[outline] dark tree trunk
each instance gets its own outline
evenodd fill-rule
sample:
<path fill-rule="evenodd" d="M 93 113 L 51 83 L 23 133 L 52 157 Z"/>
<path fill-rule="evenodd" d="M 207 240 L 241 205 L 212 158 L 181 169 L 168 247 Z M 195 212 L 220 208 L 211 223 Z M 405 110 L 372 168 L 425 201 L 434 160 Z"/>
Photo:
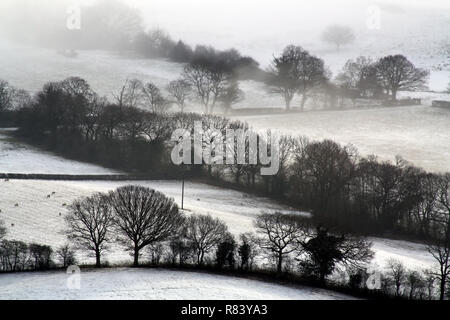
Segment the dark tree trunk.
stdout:
<path fill-rule="evenodd" d="M 440 300 L 443 301 L 445 297 L 446 282 L 445 278 L 444 278 L 440 280 Z"/>
<path fill-rule="evenodd" d="M 139 265 L 139 249 L 136 247 L 135 246 L 134 253 L 134 261 L 133 265 L 134 267 L 138 267 Z"/>
<path fill-rule="evenodd" d="M 102 267 L 101 266 L 101 259 L 99 250 L 96 250 L 96 254 L 95 252 L 96 258 L 96 268 Z"/>
<path fill-rule="evenodd" d="M 283 257 L 281 253 L 279 253 L 278 256 L 277 271 L 278 274 L 281 274 L 282 272 L 282 267 Z"/>

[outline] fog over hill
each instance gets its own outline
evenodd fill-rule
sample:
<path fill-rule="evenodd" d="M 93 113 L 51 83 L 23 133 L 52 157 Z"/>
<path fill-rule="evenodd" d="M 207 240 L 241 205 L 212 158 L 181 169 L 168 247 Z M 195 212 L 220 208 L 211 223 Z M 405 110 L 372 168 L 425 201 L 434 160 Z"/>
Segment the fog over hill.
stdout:
<path fill-rule="evenodd" d="M 403 53 L 420 66 L 432 69 L 431 82 L 434 90 L 442 90 L 448 82 L 450 65 L 450 5 L 448 1 L 366 1 L 340 1 L 320 0 L 313 3 L 303 1 L 283 0 L 274 3 L 268 0 L 230 1 L 213 1 L 199 0 L 189 1 L 171 0 L 167 1 L 159 0 L 144 1 L 140 0 L 121 0 L 140 14 L 142 20 L 141 24 L 144 29 L 159 28 L 165 30 L 176 40 L 180 39 L 191 45 L 202 44 L 211 45 L 219 49 L 238 48 L 243 54 L 253 56 L 263 67 L 267 66 L 273 54 L 279 52 L 289 43 L 301 45 L 324 59 L 331 70 L 335 73 L 340 69 L 347 59 L 362 55 L 377 57 L 392 53 Z M 87 0 L 74 2 L 70 0 L 57 1 L 53 0 L 34 1 L 26 0 L 5 0 L 0 4 L 3 33 L 24 40 L 34 42 L 44 33 L 51 38 L 59 27 L 64 26 L 68 17 L 67 10 L 74 4 L 79 4 L 81 8 L 82 28 L 92 16 L 83 16 L 83 7 L 101 2 L 101 0 Z M 333 24 L 344 24 L 350 26 L 356 34 L 356 41 L 338 53 L 331 47 L 321 41 L 320 35 L 325 27 Z M 97 20 L 110 19 L 112 24 L 115 20 L 125 19 L 108 14 L 107 9 L 97 11 Z"/>

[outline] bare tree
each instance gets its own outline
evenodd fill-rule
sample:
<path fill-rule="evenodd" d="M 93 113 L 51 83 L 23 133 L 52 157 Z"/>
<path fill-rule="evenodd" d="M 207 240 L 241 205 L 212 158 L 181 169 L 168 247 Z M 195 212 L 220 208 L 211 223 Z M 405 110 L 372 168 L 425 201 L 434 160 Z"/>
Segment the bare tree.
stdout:
<path fill-rule="evenodd" d="M 304 50 L 302 47 L 290 45 L 286 47 L 281 55 L 273 58 L 269 71 L 271 76 L 269 82 L 272 92 L 282 95 L 285 101 L 286 109 L 290 110 L 292 101 L 296 93 L 300 93 L 303 97 L 301 107 L 303 108 L 306 102 L 308 91 L 326 82 L 328 76 L 328 72 L 325 68 L 323 60 L 311 55 L 308 51 Z"/>
<path fill-rule="evenodd" d="M 85 113 L 81 120 L 80 131 L 84 136 L 86 141 L 96 141 L 101 133 L 102 128 L 101 124 L 103 124 L 104 117 L 105 111 L 107 104 L 106 98 L 95 98 L 87 104 L 85 108 Z"/>
<path fill-rule="evenodd" d="M 270 79 L 271 92 L 279 94 L 285 99 L 286 110 L 290 110 L 292 101 L 295 95 L 298 91 L 300 87 L 300 82 L 299 65 L 301 60 L 308 55 L 307 51 L 300 47 L 292 46 L 286 47 L 281 55 L 273 58 L 269 71 L 271 76 Z"/>
<path fill-rule="evenodd" d="M 163 96 L 160 89 L 154 84 L 152 83 L 148 83 L 142 87 L 142 91 L 145 103 L 145 104 L 152 112 L 157 113 L 163 113 L 163 112 L 167 111 L 168 107 L 169 107 L 169 103 Z"/>
<path fill-rule="evenodd" d="M 240 102 L 245 99 L 245 94 L 239 87 L 239 83 L 236 79 L 232 79 L 229 83 L 224 89 L 220 97 L 219 98 L 224 108 L 225 114 L 229 113 L 233 105 Z"/>
<path fill-rule="evenodd" d="M 358 93 L 357 97 L 362 96 L 373 96 L 377 94 L 380 89 L 376 75 L 376 70 L 374 61 L 370 58 L 361 56 L 353 60 L 348 60 L 342 70 L 335 79 L 341 89 L 354 90 Z M 349 95 L 349 91 L 347 95 Z"/>
<path fill-rule="evenodd" d="M 436 217 L 436 207 L 438 195 L 440 177 L 434 174 L 428 174 L 419 170 L 415 176 L 419 197 L 417 197 L 417 201 L 413 211 L 414 218 L 419 232 L 423 237 L 428 238 L 433 234 L 433 222 Z"/>
<path fill-rule="evenodd" d="M 22 109 L 27 106 L 32 102 L 32 98 L 29 92 L 25 90 L 21 89 L 16 89 L 15 91 L 14 89 L 13 102 L 13 108 L 14 110 L 18 110 Z"/>
<path fill-rule="evenodd" d="M 302 95 L 301 108 L 303 112 L 307 100 L 309 91 L 320 86 L 325 84 L 329 79 L 331 74 L 329 70 L 326 69 L 323 60 L 314 56 L 308 54 L 301 59 L 299 64 L 300 86 L 298 93 Z"/>
<path fill-rule="evenodd" d="M 425 280 L 421 274 L 417 271 L 408 271 L 406 277 L 406 283 L 408 284 L 409 290 L 409 295 L 408 295 L 410 300 L 417 298 L 423 299 L 424 293 L 425 288 L 426 284 Z"/>
<path fill-rule="evenodd" d="M 174 129 L 174 125 L 171 120 L 171 119 L 162 114 L 156 113 L 144 113 L 142 116 L 142 122 L 141 133 L 146 139 L 146 141 L 151 142 L 159 141 L 161 142 L 169 140 L 172 133 Z"/>
<path fill-rule="evenodd" d="M 173 98 L 175 103 L 179 106 L 181 113 L 183 113 L 185 107 L 186 101 L 191 93 L 191 85 L 186 81 L 182 79 L 178 79 L 180 80 L 175 80 L 170 82 L 167 88 L 167 90 L 172 98 Z"/>
<path fill-rule="evenodd" d="M 165 244 L 161 242 L 155 242 L 147 246 L 147 251 L 149 255 L 150 259 L 152 265 L 157 266 L 160 264 L 165 252 Z"/>
<path fill-rule="evenodd" d="M 96 263 L 96 267 L 101 267 L 101 255 L 107 248 L 107 243 L 109 239 L 109 234 L 112 224 L 112 211 L 104 194 L 97 193 L 90 197 L 77 200 L 70 206 L 69 212 L 65 219 L 68 227 L 67 234 L 68 239 L 73 241 L 79 248 L 90 250 L 95 253 Z"/>
<path fill-rule="evenodd" d="M 380 85 L 386 90 L 388 95 L 390 94 L 394 102 L 397 98 L 397 94 L 399 90 L 416 90 L 425 88 L 429 77 L 429 71 L 415 67 L 404 55 L 390 55 L 380 59 L 376 65 L 376 74 Z"/>
<path fill-rule="evenodd" d="M 221 67 L 216 65 L 212 66 L 206 63 L 202 63 L 192 63 L 185 67 L 183 74 L 183 80 L 190 84 L 195 90 L 197 96 L 204 108 L 205 115 L 213 113 L 216 104 L 226 85 L 228 78 L 228 73 Z"/>
<path fill-rule="evenodd" d="M 404 265 L 398 260 L 394 259 L 390 259 L 388 262 L 388 267 L 389 271 L 388 275 L 392 281 L 395 287 L 395 296 L 399 297 L 402 294 L 401 290 L 404 283 L 406 281 L 407 271 Z"/>
<path fill-rule="evenodd" d="M 134 266 L 138 266 L 140 251 L 147 246 L 155 243 L 167 240 L 176 235 L 183 222 L 183 217 L 173 199 L 167 197 L 163 194 L 154 190 L 145 187 L 128 185 L 117 189 L 109 194 L 109 200 L 115 214 L 114 218 L 114 222 L 119 236 L 118 240 L 129 247 L 133 251 L 134 261 Z"/>
<path fill-rule="evenodd" d="M 57 249 L 56 254 L 60 261 L 64 269 L 65 268 L 75 264 L 76 262 L 75 253 L 73 249 L 71 248 L 69 244 L 67 244 Z"/>
<path fill-rule="evenodd" d="M 24 242 L 12 240 L 4 240 L 0 242 L 0 269 L 4 271 L 20 271 L 24 270 L 29 259 L 28 250 L 28 245 Z"/>
<path fill-rule="evenodd" d="M 29 104 L 32 100 L 30 94 L 26 91 L 21 89 L 17 89 L 12 86 L 6 81 L 0 80 L 0 113 L 5 111 L 14 110 L 19 110 L 23 108 Z"/>
<path fill-rule="evenodd" d="M 143 102 L 143 96 L 142 91 L 143 85 L 141 81 L 137 79 L 130 79 L 132 80 L 127 79 L 122 87 L 119 92 L 120 93 L 113 95 L 119 107 L 129 107 L 136 108 L 142 106 Z"/>
<path fill-rule="evenodd" d="M 355 35 L 353 31 L 350 27 L 338 25 L 332 25 L 327 27 L 324 31 L 322 35 L 322 40 L 329 43 L 336 45 L 336 50 L 339 51 L 341 46 L 352 43 L 355 39 Z"/>
<path fill-rule="evenodd" d="M 79 77 L 69 77 L 60 82 L 60 86 L 62 90 L 72 97 L 76 97 L 84 100 L 91 101 L 94 99 L 95 93 L 91 88 L 87 81 Z"/>
<path fill-rule="evenodd" d="M 179 265 L 183 265 L 190 257 L 192 253 L 191 246 L 188 240 L 184 236 L 186 232 L 186 226 L 184 226 L 178 236 L 170 240 L 168 247 L 170 251 L 169 254 L 169 258 L 172 264 L 175 265 L 177 260 L 178 260 Z"/>
<path fill-rule="evenodd" d="M 195 252 L 198 265 L 203 265 L 205 256 L 209 253 L 225 239 L 229 233 L 225 223 L 216 218 L 213 218 L 208 215 L 191 215 L 186 222 L 186 231 L 185 236 L 188 241 Z"/>
<path fill-rule="evenodd" d="M 259 243 L 260 247 L 271 255 L 273 255 L 277 262 L 277 272 L 281 274 L 283 266 L 283 260 L 292 252 L 299 250 L 299 243 L 305 239 L 302 238 L 306 237 L 308 228 L 295 217 L 278 213 L 271 214 L 265 213 L 257 217 L 255 223 L 258 233 L 261 235 Z"/>
<path fill-rule="evenodd" d="M 440 300 L 444 300 L 446 287 L 450 278 L 450 174 L 440 176 L 436 210 L 437 212 L 436 217 L 433 218 L 433 221 L 437 226 L 435 237 L 436 239 L 432 240 L 428 246 L 428 250 L 433 257 L 439 264 L 439 270 L 433 273 L 435 276 L 439 283 Z"/>
<path fill-rule="evenodd" d="M 430 269 L 426 269 L 422 271 L 424 282 L 426 294 L 426 298 L 429 300 L 433 300 L 434 299 L 435 291 L 435 285 L 436 279 L 435 272 Z"/>

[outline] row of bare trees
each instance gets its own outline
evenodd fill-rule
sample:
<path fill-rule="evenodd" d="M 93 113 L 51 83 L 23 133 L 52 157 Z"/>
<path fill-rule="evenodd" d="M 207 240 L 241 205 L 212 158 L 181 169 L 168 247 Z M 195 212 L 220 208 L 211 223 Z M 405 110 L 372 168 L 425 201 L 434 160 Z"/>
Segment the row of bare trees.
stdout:
<path fill-rule="evenodd" d="M 62 82 L 49 84 L 37 94 L 36 101 L 22 111 L 20 122 L 21 131 L 32 139 L 50 140 L 51 145 L 61 148 L 70 156 L 75 155 L 83 160 L 95 161 L 105 165 L 140 173 L 151 172 L 155 167 L 160 172 L 180 174 L 180 169 L 195 175 L 233 183 L 244 189 L 255 189 L 275 198 L 283 198 L 303 208 L 313 212 L 314 216 L 330 223 L 348 227 L 354 226 L 355 231 L 388 234 L 394 232 L 432 239 L 436 234 L 436 217 L 444 212 L 448 175 L 431 174 L 412 166 L 399 158 L 395 163 L 381 162 L 374 157 L 360 157 L 354 147 L 341 145 L 329 140 L 318 142 L 301 137 L 282 136 L 279 141 L 279 171 L 273 176 L 260 175 L 261 161 L 249 162 L 253 155 L 250 151 L 251 134 L 243 135 L 245 164 L 227 164 L 227 162 L 185 166 L 180 168 L 170 164 L 170 154 L 174 144 L 171 136 L 175 129 L 186 129 L 193 139 L 195 121 L 201 122 L 203 134 L 202 149 L 209 149 L 216 144 L 222 145 L 227 129 L 236 129 L 250 132 L 247 124 L 218 116 L 187 113 L 164 114 L 144 111 L 135 107 L 134 93 L 122 95 L 116 104 L 111 104 L 98 97 L 84 80 L 77 78 L 69 78 Z M 234 156 L 238 157 L 238 150 L 227 150 Z M 256 138 L 266 140 L 263 134 L 255 134 Z"/>
<path fill-rule="evenodd" d="M 31 96 L 26 90 L 18 89 L 11 85 L 7 82 L 3 80 L 0 80 L 0 115 L 6 111 L 17 110 L 22 108 L 31 101 Z"/>
<path fill-rule="evenodd" d="M 98 194 L 75 201 L 71 206 L 66 218 L 68 238 L 79 248 L 93 252 L 96 258 L 96 266 L 101 266 L 101 256 L 112 242 L 116 241 L 132 252 L 135 267 L 139 265 L 139 258 L 143 249 L 148 248 L 153 261 L 160 261 L 163 252 L 168 250 L 171 262 L 186 263 L 190 260 L 200 267 L 210 260 L 212 254 L 216 253 L 215 260 L 219 267 L 229 266 L 234 269 L 236 261 L 236 241 L 229 231 L 225 223 L 210 216 L 192 215 L 185 217 L 179 211 L 173 200 L 156 191 L 140 186 L 125 186 L 106 194 Z M 307 219 L 277 213 L 260 215 L 255 222 L 258 233 L 241 235 L 242 244 L 238 248 L 240 259 L 239 266 L 249 268 L 255 264 L 256 257 L 263 253 L 271 261 L 275 261 L 277 273 L 282 273 L 285 259 L 293 256 L 297 257 L 304 272 L 324 282 L 327 276 L 332 273 L 337 264 L 355 267 L 361 267 L 372 258 L 369 242 L 345 234 L 338 236 L 329 233 L 327 229 L 319 227 L 315 230 Z M 161 249 L 165 243 L 165 250 Z"/>
<path fill-rule="evenodd" d="M 429 75 L 429 71 L 415 67 L 413 63 L 404 56 L 399 55 L 391 55 L 383 57 L 376 61 L 368 57 L 361 56 L 353 60 L 348 60 L 343 69 L 336 79 L 337 84 L 343 89 L 356 91 L 358 97 L 378 97 L 384 93 L 393 100 L 397 100 L 397 93 L 400 91 L 412 91 L 424 89 L 426 88 Z"/>
<path fill-rule="evenodd" d="M 390 55 L 375 61 L 367 57 L 359 57 L 354 60 L 348 60 L 342 71 L 333 82 L 331 78 L 331 73 L 325 65 L 323 60 L 311 54 L 300 46 L 291 45 L 286 47 L 282 53 L 273 58 L 269 71 L 268 84 L 271 92 L 278 94 L 285 100 L 286 110 L 290 110 L 293 99 L 297 95 L 301 95 L 301 110 L 303 110 L 308 98 L 321 92 L 331 100 L 341 98 L 341 103 L 346 99 L 354 100 L 358 98 L 378 98 L 386 96 L 395 101 L 399 91 L 412 91 L 426 88 L 429 72 L 425 70 L 418 68 L 403 55 Z M 337 101 L 332 101 L 333 105 Z"/>
<path fill-rule="evenodd" d="M 108 249 L 108 245 L 112 240 L 113 235 L 117 236 L 116 240 L 132 252 L 134 259 L 134 266 L 138 266 L 140 253 L 146 247 L 155 243 L 167 240 L 173 235 L 178 233 L 183 221 L 183 217 L 173 199 L 165 197 L 162 193 L 141 186 L 125 186 L 107 194 L 96 194 L 90 197 L 78 200 L 73 203 L 66 219 L 68 227 L 67 234 L 69 239 L 82 248 L 94 252 L 98 268 L 101 264 L 101 254 Z"/>
<path fill-rule="evenodd" d="M 237 78 L 218 66 L 210 66 L 199 63 L 186 66 L 182 75 L 179 79 L 171 81 L 166 88 L 168 95 L 166 98 L 160 89 L 155 85 L 151 83 L 144 84 L 138 79 L 127 80 L 115 98 L 117 105 L 144 109 L 156 113 L 166 113 L 170 107 L 175 105 L 182 114 L 185 110 L 185 108 L 189 102 L 197 102 L 204 107 L 204 114 L 210 114 L 214 113 L 216 107 L 220 106 L 225 114 L 229 113 L 233 105 L 240 102 L 244 99 L 244 93 L 239 87 Z"/>
<path fill-rule="evenodd" d="M 336 271 L 342 274 L 343 270 L 350 276 L 347 285 L 352 289 L 376 290 L 385 295 L 412 299 L 429 300 L 434 299 L 437 291 L 439 299 L 444 300 L 448 286 L 448 254 L 440 268 L 419 271 L 406 269 L 401 262 L 393 259 L 388 261 L 387 272 L 378 269 L 379 287 L 368 288 L 368 267 L 373 255 L 370 242 L 363 238 L 325 228 L 307 217 L 277 213 L 262 213 L 254 220 L 255 232 L 241 234 L 237 242 L 225 223 L 214 217 L 193 214 L 186 217 L 180 213 L 172 201 L 156 191 L 141 186 L 125 186 L 106 194 L 97 194 L 74 201 L 66 217 L 68 238 L 74 246 L 64 245 L 56 251 L 61 265 L 65 267 L 76 263 L 74 248 L 94 253 L 97 267 L 101 267 L 101 256 L 108 250 L 113 242 L 119 243 L 132 253 L 135 267 L 139 265 L 139 259 L 145 250 L 149 262 L 153 265 L 167 264 L 184 266 L 189 265 L 246 270 L 274 270 L 279 275 L 286 273 L 296 274 L 307 280 L 317 281 L 324 286 L 328 278 Z M 52 247 L 34 244 L 28 245 L 19 241 L 0 240 L 0 271 L 44 270 L 54 267 Z M 435 257 L 435 244 L 428 249 Z M 2 237 L 7 232 L 3 226 Z"/>
<path fill-rule="evenodd" d="M 425 70 L 418 68 L 403 55 L 390 55 L 375 61 L 367 57 L 359 57 L 354 60 L 348 60 L 340 74 L 332 82 L 331 73 L 322 60 L 301 47 L 291 45 L 286 47 L 280 55 L 274 57 L 265 78 L 270 92 L 280 95 L 285 102 L 286 109 L 290 111 L 295 95 L 301 95 L 300 107 L 303 111 L 309 98 L 314 97 L 321 93 L 329 99 L 330 105 L 334 105 L 340 99 L 342 105 L 347 98 L 354 101 L 358 98 L 379 98 L 390 97 L 393 101 L 397 101 L 397 92 L 402 91 L 412 91 L 426 88 L 429 72 Z M 187 98 L 193 98 L 203 106 L 205 115 L 215 113 L 216 104 L 220 103 L 226 115 L 231 109 L 233 105 L 242 101 L 246 95 L 239 87 L 239 78 L 236 72 L 227 65 L 225 61 L 213 59 L 206 52 L 192 61 L 185 67 L 180 79 L 170 83 L 167 88 L 171 99 L 164 99 L 159 89 L 152 84 L 144 85 L 135 79 L 124 87 L 118 99 L 119 103 L 123 103 L 124 94 L 128 95 L 129 105 L 135 106 L 144 105 L 154 112 L 164 111 L 171 103 L 178 105 L 183 113 Z"/>
<path fill-rule="evenodd" d="M 15 272 L 29 270 L 47 270 L 56 266 L 56 264 L 53 259 L 55 255 L 60 262 L 63 268 L 76 263 L 75 254 L 74 250 L 68 245 L 61 246 L 55 252 L 51 246 L 34 243 L 29 244 L 22 241 L 5 239 L 7 233 L 7 229 L 1 219 L 0 222 L 0 272 Z"/>
<path fill-rule="evenodd" d="M 438 296 L 440 300 L 444 299 L 445 292 L 441 292 L 440 283 L 437 289 L 435 284 L 439 281 L 440 274 L 432 269 L 425 269 L 421 271 L 414 270 L 410 270 L 400 261 L 396 259 L 390 259 L 387 263 L 387 271 L 381 279 L 381 290 L 385 293 L 398 298 L 403 297 L 410 299 L 431 300 L 436 297 L 436 291 L 438 291 Z"/>
<path fill-rule="evenodd" d="M 54 267 L 55 264 L 52 258 L 55 254 L 50 246 L 33 243 L 29 244 L 22 241 L 2 239 L 4 240 L 0 240 L 0 272 L 16 272 L 30 270 L 47 270 Z M 56 253 L 57 257 L 61 257 L 61 251 L 59 249 Z M 68 263 L 72 264 L 75 260 L 67 261 Z"/>

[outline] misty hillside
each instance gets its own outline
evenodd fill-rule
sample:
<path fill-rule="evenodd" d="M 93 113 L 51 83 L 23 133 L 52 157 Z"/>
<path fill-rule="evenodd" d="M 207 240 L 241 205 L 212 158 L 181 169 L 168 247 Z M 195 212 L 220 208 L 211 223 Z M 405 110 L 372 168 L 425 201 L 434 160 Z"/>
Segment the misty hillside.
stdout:
<path fill-rule="evenodd" d="M 259 1 L 257 6 L 252 3 L 218 2 L 213 5 L 203 0 L 184 2 L 155 0 L 148 2 L 129 0 L 108 2 L 96 1 L 83 1 L 87 6 L 82 8 L 81 32 L 84 38 L 89 37 L 89 47 L 111 47 L 111 39 L 128 36 L 132 38 L 139 30 L 149 30 L 157 28 L 166 31 L 174 41 L 181 40 L 191 46 L 200 45 L 210 45 L 219 50 L 234 48 L 258 61 L 263 69 L 267 67 L 273 55 L 279 53 L 288 44 L 300 45 L 323 59 L 335 76 L 339 72 L 347 60 L 362 55 L 376 58 L 389 54 L 403 54 L 420 67 L 431 70 L 430 90 L 443 91 L 450 81 L 450 18 L 447 11 L 433 6 L 408 6 L 400 2 L 378 3 L 379 17 L 378 26 L 371 26 L 371 2 L 360 1 L 356 4 L 349 1 L 342 1 L 339 6 L 333 6 L 329 1 L 321 0 L 314 6 L 295 1 L 285 0 L 275 7 L 269 1 Z M 80 39 L 71 37 L 59 29 L 64 29 L 68 2 L 62 0 L 58 5 L 48 0 L 33 8 L 21 9 L 24 1 L 4 2 L 1 15 L 4 36 L 16 42 L 59 49 L 63 47 L 77 48 Z M 42 70 L 52 70 L 45 60 L 31 60 L 37 55 L 52 56 L 42 52 L 33 53 L 33 48 L 8 49 L 8 45 L 3 39 L 0 45 L 4 65 L 11 66 L 22 58 L 33 65 L 32 71 L 38 73 Z M 326 26 L 334 24 L 347 25 L 353 29 L 356 39 L 353 43 L 342 48 L 339 52 L 321 40 L 321 35 Z M 143 63 L 143 67 L 157 78 L 166 78 L 163 69 L 169 73 L 178 67 L 165 65 L 155 74 L 155 65 Z M 103 57 L 101 53 L 89 58 L 91 67 L 97 66 L 102 70 Z M 51 61 L 59 72 L 64 72 L 64 68 L 57 67 L 60 62 L 69 69 L 74 67 L 72 61 Z M 116 31 L 113 37 L 104 37 L 100 24 Z M 136 68 L 124 70 L 118 72 L 124 78 L 137 73 Z M 7 78 L 8 73 L 2 65 L 2 78 Z M 119 50 L 123 53 L 132 48 L 123 47 Z M 11 81 L 20 80 L 13 74 Z M 274 22 L 273 17 L 284 17 Z M 18 60 L 9 60 L 8 51 L 10 57 Z M 25 89 L 36 89 L 31 86 Z"/>

